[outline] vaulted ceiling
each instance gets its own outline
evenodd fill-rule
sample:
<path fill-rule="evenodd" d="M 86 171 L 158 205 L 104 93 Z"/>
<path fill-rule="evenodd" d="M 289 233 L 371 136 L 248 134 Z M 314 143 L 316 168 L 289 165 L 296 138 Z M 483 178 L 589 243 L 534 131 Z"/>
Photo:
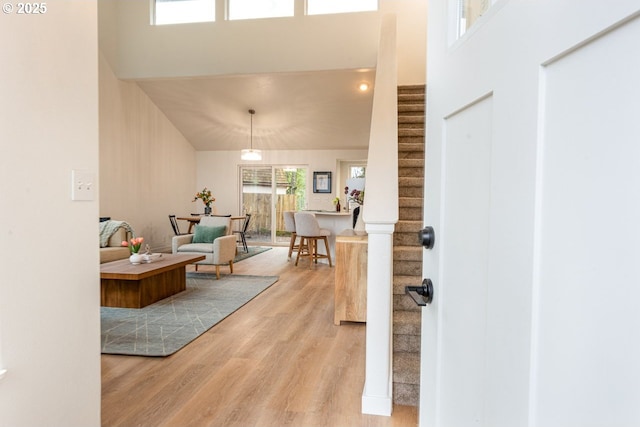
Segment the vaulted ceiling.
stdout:
<path fill-rule="evenodd" d="M 374 70 L 368 69 L 249 75 L 241 75 L 192 78 L 183 78 L 137 81 L 141 88 L 197 150 L 238 150 L 250 146 L 250 109 L 257 111 L 253 117 L 253 147 L 267 150 L 314 149 L 367 149 L 373 96 Z M 369 83 L 370 90 L 363 92 L 357 87 L 363 82 Z"/>

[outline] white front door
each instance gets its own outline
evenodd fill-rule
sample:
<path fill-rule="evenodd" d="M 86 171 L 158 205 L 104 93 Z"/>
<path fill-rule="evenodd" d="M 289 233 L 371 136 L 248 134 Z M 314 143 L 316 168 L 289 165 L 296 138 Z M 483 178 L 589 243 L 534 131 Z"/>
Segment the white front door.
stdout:
<path fill-rule="evenodd" d="M 640 53 L 640 8 L 637 0 L 497 1 L 459 41 L 451 39 L 455 0 L 431 0 L 429 10 L 425 211 L 425 225 L 435 226 L 436 246 L 424 252 L 424 275 L 434 281 L 434 302 L 423 309 L 420 426 L 640 426 L 640 341 L 636 330 L 640 327 L 640 226 Z"/>

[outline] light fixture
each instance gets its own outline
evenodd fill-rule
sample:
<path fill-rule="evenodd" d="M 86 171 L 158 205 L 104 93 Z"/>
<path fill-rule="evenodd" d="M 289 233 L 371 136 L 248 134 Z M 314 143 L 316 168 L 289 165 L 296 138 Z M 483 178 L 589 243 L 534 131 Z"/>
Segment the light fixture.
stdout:
<path fill-rule="evenodd" d="M 364 82 L 363 82 L 359 84 L 359 90 L 362 91 L 367 91 L 369 87 L 368 83 Z"/>
<path fill-rule="evenodd" d="M 251 117 L 250 149 L 241 149 L 241 159 L 248 161 L 257 161 L 262 160 L 262 155 L 261 150 L 253 149 L 253 116 L 255 113 L 255 109 L 249 109 L 248 111 Z"/>

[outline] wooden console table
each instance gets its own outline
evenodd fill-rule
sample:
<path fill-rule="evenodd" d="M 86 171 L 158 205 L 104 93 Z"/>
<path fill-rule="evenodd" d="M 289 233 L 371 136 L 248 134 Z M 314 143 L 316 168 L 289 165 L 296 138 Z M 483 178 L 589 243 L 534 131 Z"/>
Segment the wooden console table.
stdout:
<path fill-rule="evenodd" d="M 341 321 L 366 322 L 367 273 L 368 239 L 366 232 L 357 232 L 348 228 L 336 236 L 335 253 L 335 295 L 334 324 L 339 325 Z"/>
<path fill-rule="evenodd" d="M 205 259 L 205 255 L 175 254 L 164 254 L 160 259 L 151 263 L 144 263 L 137 265 L 131 264 L 128 259 L 121 260 L 100 264 L 101 292 L 101 305 L 109 307 L 136 308 L 141 308 L 182 291 L 186 289 L 186 265 Z"/>

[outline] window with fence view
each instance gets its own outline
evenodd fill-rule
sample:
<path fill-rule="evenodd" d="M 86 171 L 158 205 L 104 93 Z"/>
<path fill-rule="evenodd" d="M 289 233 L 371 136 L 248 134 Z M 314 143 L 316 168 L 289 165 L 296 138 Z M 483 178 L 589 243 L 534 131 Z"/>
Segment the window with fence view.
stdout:
<path fill-rule="evenodd" d="M 241 188 L 241 203 L 242 213 L 252 214 L 247 234 L 250 243 L 289 243 L 290 233 L 285 231 L 283 212 L 289 210 L 299 210 L 304 209 L 306 201 L 306 193 L 307 171 L 306 167 L 290 167 L 262 165 L 258 166 L 241 166 L 240 173 L 242 183 Z"/>

